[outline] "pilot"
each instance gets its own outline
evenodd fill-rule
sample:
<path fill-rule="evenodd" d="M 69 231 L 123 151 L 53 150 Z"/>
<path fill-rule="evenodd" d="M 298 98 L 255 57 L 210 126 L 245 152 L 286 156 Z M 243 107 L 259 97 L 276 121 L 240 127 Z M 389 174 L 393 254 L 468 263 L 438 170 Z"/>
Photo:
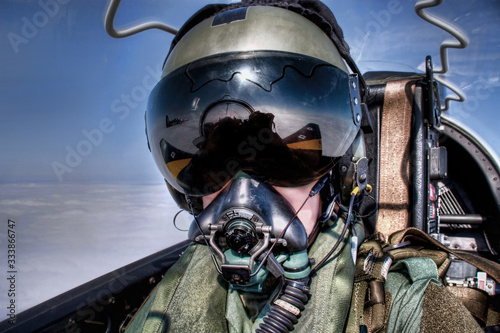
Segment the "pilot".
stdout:
<path fill-rule="evenodd" d="M 360 245 L 367 236 L 361 218 L 355 213 L 369 185 L 362 181 L 355 183 L 348 196 L 340 195 L 342 185 L 337 173 L 339 159 L 348 151 L 361 144 L 360 127 L 363 114 L 361 105 L 367 93 L 366 87 L 351 57 L 341 31 L 329 9 L 319 1 L 307 0 L 274 1 L 270 0 L 246 0 L 241 3 L 226 5 L 208 5 L 188 20 L 174 39 L 160 81 L 151 93 L 146 118 L 148 142 L 156 163 L 165 178 L 170 192 L 180 207 L 194 215 L 188 236 L 193 242 L 171 268 L 134 317 L 126 332 L 352 332 L 481 331 L 476 322 L 460 303 L 441 291 L 435 264 L 419 261 L 414 269 L 402 268 L 389 272 L 391 261 L 384 258 L 376 283 L 356 285 L 358 255 L 363 252 L 365 267 L 373 251 L 360 251 Z M 368 288 L 382 290 L 383 302 L 366 299 Z M 376 306 L 364 311 L 364 304 L 370 302 L 383 306 L 382 313 Z M 428 301 L 428 289 L 436 295 L 436 301 Z"/>

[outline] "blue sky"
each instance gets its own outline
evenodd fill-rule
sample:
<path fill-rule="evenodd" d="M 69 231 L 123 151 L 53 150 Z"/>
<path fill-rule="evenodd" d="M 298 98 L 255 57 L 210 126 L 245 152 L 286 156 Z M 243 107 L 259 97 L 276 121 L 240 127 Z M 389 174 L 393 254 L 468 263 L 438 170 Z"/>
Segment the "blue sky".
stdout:
<path fill-rule="evenodd" d="M 7 120 L 2 123 L 2 149 L 3 155 L 1 181 L 39 181 L 46 182 L 61 181 L 121 181 L 132 180 L 134 176 L 148 180 L 154 179 L 134 172 L 150 168 L 142 123 L 146 96 L 136 93 L 127 105 L 129 113 L 112 113 L 112 103 L 116 99 L 125 101 L 135 87 L 143 85 L 143 78 L 149 74 L 146 68 L 156 69 L 156 76 L 149 81 L 151 85 L 160 77 L 156 68 L 162 61 L 160 54 L 165 52 L 172 37 L 155 31 L 125 42 L 108 37 L 103 29 L 104 1 L 73 1 L 65 5 L 59 5 L 59 10 L 27 43 L 19 44 L 16 49 L 7 38 L 2 38 L 2 67 L 1 94 L 2 114 Z M 91 152 L 78 163 L 71 164 L 73 172 L 63 172 L 60 179 L 53 169 L 53 163 L 57 162 L 68 165 L 65 160 L 70 150 L 77 151 L 82 140 L 89 141 L 82 132 L 97 129 L 104 118 L 112 122 L 103 140 L 95 140 Z M 42 10 L 38 2 L 23 3 L 15 2 L 3 2 L 3 14 L 11 12 L 2 21 L 2 31 L 11 31 L 23 37 L 23 17 L 33 22 L 34 15 Z M 133 163 L 127 154 L 140 153 L 142 149 L 143 154 L 135 157 Z M 84 144 L 79 149 L 87 154 L 89 147 Z"/>
<path fill-rule="evenodd" d="M 173 36 L 161 31 L 153 30 L 123 39 L 112 39 L 104 31 L 104 16 L 108 2 L 93 0 L 65 0 L 23 1 L 3 0 L 0 4 L 0 235 L 4 239 L 7 219 L 17 220 L 20 232 L 18 240 L 22 275 L 22 310 L 30 306 L 110 270 L 163 248 L 185 237 L 185 233 L 176 231 L 170 222 L 177 210 L 149 153 L 144 132 L 144 114 L 148 92 L 160 76 L 159 69 L 167 53 Z M 500 155 L 498 97 L 500 90 L 500 0 L 449 1 L 432 10 L 462 28 L 469 35 L 470 43 L 466 50 L 450 50 L 450 72 L 445 77 L 468 94 L 466 103 L 452 103 L 448 114 L 481 135 L 484 141 Z M 352 54 L 362 70 L 394 70 L 409 71 L 422 69 L 426 54 L 430 54 L 439 68 L 439 44 L 450 36 L 418 18 L 413 9 L 415 1 L 403 0 L 380 1 L 325 1 L 333 10 L 351 48 Z M 178 27 L 207 1 L 159 0 L 123 0 L 114 25 L 121 29 L 153 18 Z M 0 279 L 3 272 L 5 251 L 0 249 Z M 4 304 L 5 293 L 0 289 L 0 304 Z M 66 275 L 70 269 L 76 276 Z"/>
<path fill-rule="evenodd" d="M 112 39 L 103 30 L 103 18 L 107 5 L 101 1 L 65 0 L 65 5 L 53 0 L 42 1 L 2 1 L 1 7 L 0 72 L 0 102 L 2 115 L 0 148 L 2 155 L 0 166 L 0 182 L 157 181 L 159 176 L 146 148 L 143 121 L 147 94 L 159 76 L 159 68 L 168 50 L 172 36 L 156 29 L 124 39 Z M 440 42 L 450 36 L 422 20 L 413 13 L 413 0 L 388 0 L 362 6 L 357 2 L 330 2 L 351 46 L 353 55 L 363 69 L 392 69 L 409 70 L 420 68 L 427 54 L 432 55 L 439 66 L 438 51 Z M 457 1 L 453 6 L 446 2 L 441 7 L 432 10 L 459 25 L 468 33 L 471 42 L 467 50 L 450 50 L 451 67 L 449 78 L 466 92 L 476 93 L 478 85 L 489 85 L 479 106 L 476 97 L 464 105 L 455 105 L 456 112 L 469 124 L 479 121 L 486 115 L 484 104 L 493 105 L 494 89 L 499 88 L 498 75 L 499 37 L 494 34 L 498 30 L 500 10 L 499 1 Z M 140 1 L 122 1 L 115 24 L 120 27 L 127 26 L 153 18 L 177 27 L 198 8 L 203 1 Z M 101 140 L 96 130 L 103 120 L 107 131 Z M 94 143 L 83 133 L 94 133 Z M 476 56 L 482 57 L 484 61 L 472 62 Z"/>

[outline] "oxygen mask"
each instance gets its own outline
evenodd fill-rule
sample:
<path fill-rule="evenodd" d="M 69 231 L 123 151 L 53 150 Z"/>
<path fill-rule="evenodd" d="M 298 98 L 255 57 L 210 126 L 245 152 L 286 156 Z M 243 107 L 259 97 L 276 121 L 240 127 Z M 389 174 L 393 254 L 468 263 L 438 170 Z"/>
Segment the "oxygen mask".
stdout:
<path fill-rule="evenodd" d="M 235 288 L 257 291 L 262 290 L 262 285 L 269 272 L 278 277 L 284 276 L 289 279 L 300 279 L 308 276 L 310 271 L 307 253 L 307 234 L 294 209 L 272 186 L 251 177 L 241 171 L 194 220 L 188 234 L 189 239 L 202 244 L 206 244 L 211 248 L 216 266 L 220 274 Z"/>

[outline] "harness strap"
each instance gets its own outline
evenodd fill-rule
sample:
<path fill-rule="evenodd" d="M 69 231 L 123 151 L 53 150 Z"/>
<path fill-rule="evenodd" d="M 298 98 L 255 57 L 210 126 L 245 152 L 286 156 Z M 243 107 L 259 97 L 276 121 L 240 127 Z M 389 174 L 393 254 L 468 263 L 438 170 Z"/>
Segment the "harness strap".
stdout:
<path fill-rule="evenodd" d="M 453 255 L 462 260 L 476 267 L 480 270 L 486 272 L 491 277 L 499 283 L 500 283 L 500 264 L 477 255 L 462 251 L 455 251 L 448 248 L 421 230 L 416 228 L 411 227 L 394 233 L 389 238 L 389 244 L 399 244 L 409 240 L 413 246 L 420 245 L 430 248 L 429 245 Z"/>
<path fill-rule="evenodd" d="M 408 227 L 410 202 L 409 198 L 410 146 L 411 125 L 413 104 L 413 96 L 416 81 L 405 80 L 391 81 L 386 84 L 381 124 L 379 181 L 379 208 L 378 219 L 374 230 L 387 236 L 394 232 Z"/>
<path fill-rule="evenodd" d="M 356 264 L 356 271 L 354 279 L 354 284 L 353 295 L 351 301 L 351 309 L 348 321 L 346 332 L 360 332 L 364 328 L 368 332 L 382 332 L 387 325 L 389 313 L 391 298 L 390 294 L 385 290 L 385 281 L 392 262 L 392 257 L 387 253 L 383 252 L 379 238 L 380 234 L 375 234 L 362 244 L 359 249 Z"/>
<path fill-rule="evenodd" d="M 429 249 L 433 247 L 464 261 L 476 267 L 481 271 L 485 272 L 498 283 L 500 283 L 500 264 L 477 255 L 464 251 L 455 251 L 448 248 L 421 230 L 416 228 L 408 228 L 408 229 L 397 232 L 390 236 L 389 241 L 390 244 L 398 244 L 409 240 L 413 246 L 422 245 Z M 482 307 L 477 307 L 478 299 L 482 296 L 475 295 L 472 302 L 470 295 L 463 297 L 457 296 L 474 316 L 485 323 L 487 327 L 500 325 L 500 297 L 486 297 L 488 302 L 482 302 L 486 309 Z M 464 287 L 457 287 L 466 290 L 473 290 L 471 291 L 462 291 L 462 293 L 474 293 L 475 289 Z M 447 267 L 443 268 L 438 266 L 441 272 L 440 277 L 446 272 Z M 481 319 L 482 317 L 486 320 Z"/>
<path fill-rule="evenodd" d="M 447 292 L 455 295 L 456 299 L 460 300 L 474 317 L 487 326 L 494 326 L 500 324 L 500 317 L 497 304 L 491 304 L 491 300 L 484 291 L 463 287 L 437 287 L 443 279 L 450 264 L 449 253 L 475 266 L 497 280 L 500 273 L 500 265 L 496 263 L 475 255 L 449 249 L 419 229 L 409 228 L 395 233 L 390 236 L 387 243 L 383 244 L 383 238 L 380 234 L 372 236 L 360 246 L 356 269 L 351 310 L 346 332 L 385 332 L 390 327 L 394 329 L 394 323 L 389 323 L 388 319 L 395 300 L 401 302 L 402 296 L 394 294 L 403 285 L 389 281 L 381 286 L 391 275 L 387 276 L 388 267 L 384 267 L 384 263 L 390 260 L 395 262 L 390 271 L 394 271 L 401 267 L 402 262 L 408 263 L 405 270 L 409 275 L 413 284 L 415 279 L 420 280 L 421 287 L 417 290 L 421 296 L 424 289 L 427 297 L 433 297 L 433 293 L 428 293 L 426 281 L 434 280 L 437 284 L 432 288 L 448 301 L 451 296 L 446 296 Z M 434 317 L 427 315 L 425 322 L 427 328 L 431 327 L 429 323 L 435 324 L 438 316 Z M 432 265 L 432 280 L 426 276 L 420 279 L 418 274 L 429 272 Z M 408 285 L 410 292 L 405 294 L 408 299 L 414 297 L 413 285 Z M 439 300 L 428 300 L 429 306 L 440 306 Z M 410 246 L 397 246 L 409 241 Z M 418 267 L 424 265 L 428 268 Z"/>

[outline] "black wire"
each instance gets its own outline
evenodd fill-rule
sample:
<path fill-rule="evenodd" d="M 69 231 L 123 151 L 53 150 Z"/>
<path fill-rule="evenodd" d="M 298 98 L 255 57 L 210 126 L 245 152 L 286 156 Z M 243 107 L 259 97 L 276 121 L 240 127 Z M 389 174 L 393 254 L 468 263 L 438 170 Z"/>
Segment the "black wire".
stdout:
<path fill-rule="evenodd" d="M 375 198 L 371 195 L 369 195 L 367 194 L 366 196 L 374 201 L 375 205 L 375 207 L 370 211 L 369 212 L 362 215 L 357 215 L 361 218 L 365 218 L 373 216 L 379 209 L 379 205 Z"/>
<path fill-rule="evenodd" d="M 205 242 L 205 243 L 209 250 L 211 254 L 212 259 L 217 271 L 221 275 L 223 274 L 216 260 L 215 254 L 213 249 L 207 240 L 205 236 L 195 213 L 194 212 L 192 201 L 186 196 L 186 201 L 188 204 L 194 217 L 197 226 L 199 231 Z"/>
<path fill-rule="evenodd" d="M 178 215 L 184 211 L 182 208 L 181 210 L 176 213 L 173 219 L 173 224 L 176 229 L 180 231 L 187 232 L 185 231 L 189 231 L 189 229 L 182 229 L 178 227 L 176 223 L 176 218 L 177 220 Z"/>
<path fill-rule="evenodd" d="M 351 196 L 348 213 L 343 230 L 342 230 L 341 234 L 337 240 L 335 244 L 329 252 L 311 271 L 309 276 L 311 276 L 317 272 L 318 270 L 324 266 L 331 256 L 336 250 L 340 244 L 343 240 L 346 233 L 350 226 L 352 218 L 352 214 L 354 201 L 356 195 L 352 194 Z M 342 247 L 340 251 L 344 248 Z"/>
<path fill-rule="evenodd" d="M 274 304 L 274 303 L 278 298 L 279 297 L 285 283 L 285 278 L 282 274 L 279 278 L 279 284 L 278 288 L 275 289 L 274 293 L 271 298 L 271 301 L 268 303 L 270 304 Z"/>

